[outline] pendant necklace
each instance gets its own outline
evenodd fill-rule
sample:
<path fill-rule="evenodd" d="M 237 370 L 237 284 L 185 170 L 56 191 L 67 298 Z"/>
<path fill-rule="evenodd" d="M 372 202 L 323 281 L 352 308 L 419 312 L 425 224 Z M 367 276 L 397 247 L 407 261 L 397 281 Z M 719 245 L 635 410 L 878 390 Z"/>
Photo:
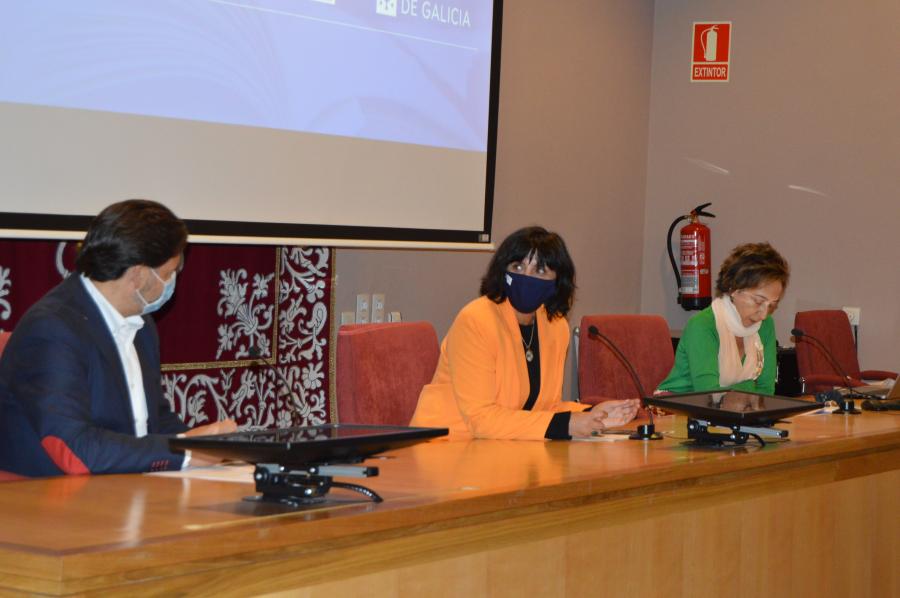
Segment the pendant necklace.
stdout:
<path fill-rule="evenodd" d="M 534 338 L 535 327 L 536 321 L 532 322 L 530 338 L 526 345 L 524 338 L 522 338 L 522 342 L 525 348 L 525 357 L 527 362 L 529 363 L 533 362 L 534 354 L 531 348 Z"/>

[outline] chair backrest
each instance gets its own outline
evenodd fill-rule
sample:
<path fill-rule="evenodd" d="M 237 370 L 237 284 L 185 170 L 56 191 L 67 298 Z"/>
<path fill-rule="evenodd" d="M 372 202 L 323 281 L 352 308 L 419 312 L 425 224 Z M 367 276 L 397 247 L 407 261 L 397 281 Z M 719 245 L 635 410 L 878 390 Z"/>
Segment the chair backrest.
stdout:
<path fill-rule="evenodd" d="M 674 364 L 674 355 L 669 327 L 664 318 L 657 315 L 588 315 L 583 317 L 580 324 L 578 378 L 581 402 L 594 403 L 610 399 L 636 398 L 640 394 L 626 368 L 608 346 L 602 340 L 591 338 L 589 331 L 590 326 L 596 326 L 599 331 L 611 339 L 633 366 L 646 392 L 651 394 L 668 374 Z"/>
<path fill-rule="evenodd" d="M 424 385 L 431 381 L 437 365 L 440 350 L 436 333 L 429 322 L 402 322 L 381 324 L 358 324 L 342 326 L 338 333 L 336 373 L 337 421 L 346 423 L 408 425 L 415 410 L 419 395 Z"/>
<path fill-rule="evenodd" d="M 816 338 L 831 351 L 835 359 L 848 375 L 854 378 L 859 378 L 860 368 L 848 315 L 843 310 L 812 310 L 795 313 L 794 326 L 802 330 L 806 334 Z M 812 375 L 831 375 L 840 376 L 823 351 L 813 342 L 799 339 L 796 343 L 796 351 L 799 375 L 804 379 Z"/>
<path fill-rule="evenodd" d="M 8 341 L 11 334 L 10 332 L 0 331 L 0 356 L 2 356 L 3 351 Z"/>

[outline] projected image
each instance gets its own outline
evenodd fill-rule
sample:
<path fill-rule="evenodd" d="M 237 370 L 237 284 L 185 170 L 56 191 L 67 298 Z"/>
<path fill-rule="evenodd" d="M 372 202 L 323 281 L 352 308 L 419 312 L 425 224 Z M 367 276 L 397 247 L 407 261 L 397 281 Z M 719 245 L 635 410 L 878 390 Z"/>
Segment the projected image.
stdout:
<path fill-rule="evenodd" d="M 193 241 L 258 243 L 276 239 L 321 240 L 329 245 L 371 240 L 404 243 L 486 243 L 488 239 L 493 186 L 499 56 L 492 53 L 500 32 L 502 5 L 496 0 L 0 0 L 0 223 L 0 230 L 61 232 L 76 238 L 91 216 L 110 203 L 132 196 L 159 199 L 189 223 Z"/>
<path fill-rule="evenodd" d="M 487 145 L 492 3 L 475 0 L 432 2 L 423 0 L 6 0 L 0 3 L 0 101 L 325 134 L 483 152 Z"/>

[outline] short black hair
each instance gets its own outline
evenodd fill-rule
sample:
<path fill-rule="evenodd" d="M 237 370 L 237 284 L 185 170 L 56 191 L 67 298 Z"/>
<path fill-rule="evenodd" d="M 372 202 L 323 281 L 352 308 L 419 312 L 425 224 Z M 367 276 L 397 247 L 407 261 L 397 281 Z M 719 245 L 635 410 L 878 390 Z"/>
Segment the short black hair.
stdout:
<path fill-rule="evenodd" d="M 141 199 L 130 199 L 110 205 L 93 219 L 75 261 L 76 271 L 94 280 L 102 282 L 120 278 L 130 266 L 143 265 L 156 268 L 183 252 L 187 242 L 187 227 L 171 210 L 157 202 Z"/>
<path fill-rule="evenodd" d="M 520 229 L 509 235 L 501 244 L 495 253 L 481 282 L 479 293 L 500 304 L 506 297 L 505 275 L 509 264 L 525 260 L 533 255 L 537 258 L 538 265 L 553 270 L 556 274 L 556 293 L 544 303 L 549 319 L 566 316 L 572 306 L 576 287 L 574 264 L 560 235 L 538 226 L 533 226 Z"/>
<path fill-rule="evenodd" d="M 786 289 L 790 276 L 790 269 L 787 261 L 774 247 L 767 242 L 742 244 L 734 248 L 722 263 L 716 283 L 716 291 L 717 297 L 740 290 L 754 288 L 771 281 L 778 281 Z"/>

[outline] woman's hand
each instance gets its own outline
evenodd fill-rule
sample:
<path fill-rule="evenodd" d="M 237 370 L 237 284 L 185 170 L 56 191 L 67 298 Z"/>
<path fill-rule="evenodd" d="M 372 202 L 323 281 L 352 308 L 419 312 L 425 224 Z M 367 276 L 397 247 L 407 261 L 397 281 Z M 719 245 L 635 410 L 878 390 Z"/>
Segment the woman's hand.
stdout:
<path fill-rule="evenodd" d="M 604 401 L 596 405 L 589 412 L 573 412 L 570 417 L 569 434 L 574 437 L 588 437 L 595 433 L 601 432 L 607 428 L 620 426 L 632 420 L 636 416 L 640 403 L 638 399 Z"/>
<path fill-rule="evenodd" d="M 606 401 L 597 405 L 595 408 L 599 407 L 606 411 L 609 416 L 603 421 L 607 427 L 616 427 L 624 425 L 634 419 L 640 407 L 640 399 L 626 399 L 624 400 L 616 400 Z"/>

